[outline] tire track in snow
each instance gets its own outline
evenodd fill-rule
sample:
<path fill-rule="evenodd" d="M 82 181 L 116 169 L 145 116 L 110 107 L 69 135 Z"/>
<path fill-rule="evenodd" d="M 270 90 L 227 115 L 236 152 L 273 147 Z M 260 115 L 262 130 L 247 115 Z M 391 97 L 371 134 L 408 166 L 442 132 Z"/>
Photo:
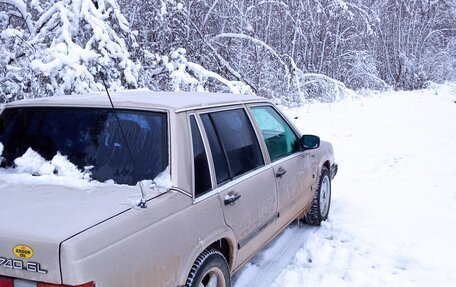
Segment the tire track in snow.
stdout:
<path fill-rule="evenodd" d="M 287 228 L 275 239 L 270 243 L 259 253 L 250 260 L 233 278 L 233 287 L 248 287 L 269 286 L 276 278 L 291 262 L 294 258 L 297 252 L 302 249 L 310 234 L 318 230 L 318 227 L 311 227 L 298 222 L 294 222 Z"/>

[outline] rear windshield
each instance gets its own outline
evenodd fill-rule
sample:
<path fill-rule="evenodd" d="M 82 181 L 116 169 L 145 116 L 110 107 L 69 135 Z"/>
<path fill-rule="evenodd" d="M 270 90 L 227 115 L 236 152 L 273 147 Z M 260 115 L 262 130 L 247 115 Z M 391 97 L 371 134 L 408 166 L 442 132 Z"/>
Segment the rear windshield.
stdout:
<path fill-rule="evenodd" d="M 96 108 L 44 107 L 29 107 L 25 108 L 9 108 L 3 111 L 0 116 L 0 142 L 4 146 L 2 167 L 12 167 L 16 158 L 21 157 L 30 147 L 47 160 L 51 160 L 58 152 L 66 157 L 81 170 L 91 167 L 92 179 L 100 181 L 113 180 L 119 184 L 135 185 L 139 180 L 153 179 L 168 166 L 168 152 L 167 119 L 166 113 L 123 110 L 117 110 Z M 123 138 L 119 122 L 125 135 Z M 131 157 L 128 151 L 127 144 L 131 151 Z"/>

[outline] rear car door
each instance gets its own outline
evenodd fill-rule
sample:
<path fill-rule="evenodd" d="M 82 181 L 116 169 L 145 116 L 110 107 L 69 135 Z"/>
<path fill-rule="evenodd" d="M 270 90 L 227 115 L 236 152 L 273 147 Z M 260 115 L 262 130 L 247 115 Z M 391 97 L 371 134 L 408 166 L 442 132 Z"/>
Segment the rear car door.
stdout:
<path fill-rule="evenodd" d="M 269 154 L 270 159 L 277 185 L 278 199 L 278 213 L 281 215 L 278 223 L 282 226 L 295 219 L 298 214 L 303 211 L 305 207 L 309 206 L 313 198 L 313 193 L 311 189 L 311 185 L 315 176 L 311 167 L 311 151 L 302 151 L 299 144 L 299 138 L 298 134 L 286 120 L 273 106 L 268 105 L 252 106 L 251 109 L 252 114 L 261 133 Z"/>
<path fill-rule="evenodd" d="M 216 185 L 223 208 L 226 224 L 231 227 L 236 237 L 238 250 L 236 265 L 245 261 L 257 249 L 270 239 L 274 233 L 277 216 L 277 200 L 276 187 L 273 170 L 268 166 L 266 166 L 256 133 L 244 108 L 240 107 L 231 109 L 200 114 L 211 152 Z"/>

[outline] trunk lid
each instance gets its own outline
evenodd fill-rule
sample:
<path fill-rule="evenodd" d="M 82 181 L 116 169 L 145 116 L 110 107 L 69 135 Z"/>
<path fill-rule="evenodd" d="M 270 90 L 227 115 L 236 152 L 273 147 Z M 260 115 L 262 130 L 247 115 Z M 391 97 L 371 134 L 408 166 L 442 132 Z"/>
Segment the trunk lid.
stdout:
<path fill-rule="evenodd" d="M 0 274 L 3 275 L 43 282 L 61 283 L 60 266 L 60 244 L 67 239 L 95 225 L 129 209 L 141 198 L 139 187 L 101 183 L 86 183 L 83 188 L 74 186 L 41 183 L 33 180 L 33 184 L 19 177 L 14 180 L 15 174 L 10 174 L 6 183 L 0 177 Z M 161 194 L 158 190 L 146 189 L 146 200 Z M 10 184 L 15 181 L 22 184 Z"/>

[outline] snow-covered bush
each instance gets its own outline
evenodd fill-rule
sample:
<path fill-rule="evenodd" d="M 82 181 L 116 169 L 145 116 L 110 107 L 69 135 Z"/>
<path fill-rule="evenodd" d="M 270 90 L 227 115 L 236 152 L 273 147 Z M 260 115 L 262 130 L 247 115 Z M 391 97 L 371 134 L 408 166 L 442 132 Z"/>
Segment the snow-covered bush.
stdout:
<path fill-rule="evenodd" d="M 332 102 L 353 97 L 355 93 L 344 85 L 346 84 L 322 74 L 312 73 L 306 73 L 296 68 L 293 77 L 293 84 L 290 90 L 291 92 L 288 97 L 281 97 L 281 104 L 289 106 L 299 106 L 309 101 Z"/>
<path fill-rule="evenodd" d="M 348 51 L 344 56 L 344 60 L 347 64 L 340 70 L 343 72 L 341 80 L 348 86 L 353 87 L 358 89 L 362 88 L 367 89 L 381 90 L 389 89 L 391 86 L 379 77 L 379 73 L 377 67 L 377 63 L 372 55 L 369 54 L 368 51 L 362 50 L 364 51 Z"/>

